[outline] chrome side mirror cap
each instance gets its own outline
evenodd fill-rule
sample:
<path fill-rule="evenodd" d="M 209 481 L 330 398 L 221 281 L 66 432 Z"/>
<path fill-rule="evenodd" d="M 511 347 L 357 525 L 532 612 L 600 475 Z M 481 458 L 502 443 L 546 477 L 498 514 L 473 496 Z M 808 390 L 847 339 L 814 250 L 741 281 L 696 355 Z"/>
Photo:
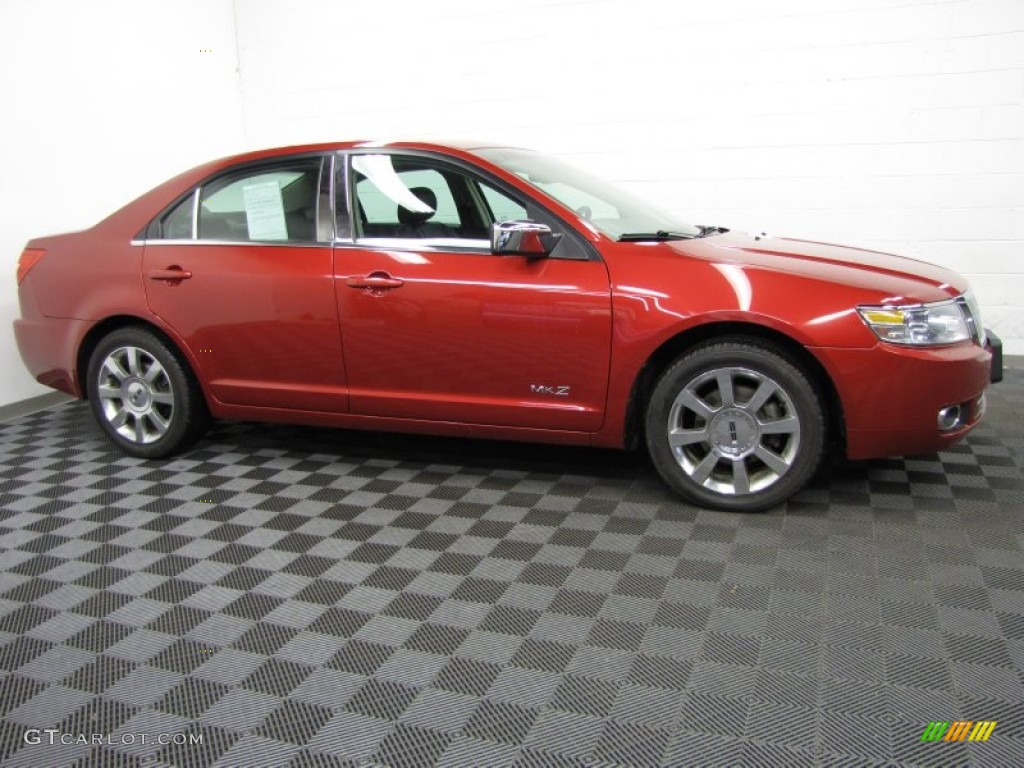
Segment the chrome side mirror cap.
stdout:
<path fill-rule="evenodd" d="M 551 228 L 544 224 L 528 220 L 508 220 L 494 223 L 492 227 L 491 248 L 493 253 L 499 255 L 522 255 L 535 258 L 547 257 L 555 247 L 563 234 L 552 232 Z"/>

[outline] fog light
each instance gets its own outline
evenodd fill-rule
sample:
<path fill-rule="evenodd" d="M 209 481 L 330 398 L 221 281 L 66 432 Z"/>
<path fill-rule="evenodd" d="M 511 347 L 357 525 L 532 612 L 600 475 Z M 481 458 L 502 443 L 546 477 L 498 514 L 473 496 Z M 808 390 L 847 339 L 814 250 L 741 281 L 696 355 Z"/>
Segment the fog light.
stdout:
<path fill-rule="evenodd" d="M 962 410 L 960 405 L 952 405 L 939 410 L 937 422 L 939 431 L 946 432 L 955 429 L 961 425 L 962 417 Z"/>

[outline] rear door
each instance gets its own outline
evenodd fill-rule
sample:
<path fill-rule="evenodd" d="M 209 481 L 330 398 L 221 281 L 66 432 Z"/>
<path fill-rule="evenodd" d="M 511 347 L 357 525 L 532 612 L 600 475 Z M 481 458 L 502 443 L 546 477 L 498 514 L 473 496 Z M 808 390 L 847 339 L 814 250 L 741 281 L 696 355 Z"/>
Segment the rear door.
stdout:
<path fill-rule="evenodd" d="M 318 411 L 346 412 L 348 401 L 332 274 L 333 225 L 328 201 L 331 158 L 315 156 L 285 159 L 234 170 L 210 180 L 172 209 L 148 232 L 143 262 L 143 274 L 150 309 L 166 321 L 186 342 L 198 362 L 199 373 L 217 399 L 225 403 Z"/>
<path fill-rule="evenodd" d="M 352 412 L 365 415 L 569 431 L 596 431 L 603 423 L 609 361 L 611 314 L 609 280 L 605 267 L 580 241 L 566 235 L 550 259 L 492 255 L 489 247 L 490 224 L 497 218 L 535 218 L 544 214 L 534 204 L 463 167 L 434 158 L 410 154 L 352 154 L 349 175 L 353 236 L 335 241 L 335 289 L 344 340 Z"/>

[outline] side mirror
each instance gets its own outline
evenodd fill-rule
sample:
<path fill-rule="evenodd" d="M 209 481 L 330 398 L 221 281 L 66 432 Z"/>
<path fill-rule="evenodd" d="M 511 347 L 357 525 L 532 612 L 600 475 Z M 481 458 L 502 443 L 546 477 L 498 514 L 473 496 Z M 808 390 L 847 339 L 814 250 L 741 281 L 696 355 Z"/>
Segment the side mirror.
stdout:
<path fill-rule="evenodd" d="M 563 234 L 553 232 L 547 225 L 529 220 L 510 220 L 493 223 L 491 242 L 492 253 L 499 255 L 522 255 L 535 258 L 547 257 L 555 247 Z"/>

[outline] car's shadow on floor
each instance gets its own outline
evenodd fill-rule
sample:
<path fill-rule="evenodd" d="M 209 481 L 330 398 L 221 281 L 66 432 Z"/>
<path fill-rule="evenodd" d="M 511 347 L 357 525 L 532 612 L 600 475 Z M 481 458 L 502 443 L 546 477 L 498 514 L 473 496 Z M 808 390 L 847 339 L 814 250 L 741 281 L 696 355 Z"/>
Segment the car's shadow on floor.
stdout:
<path fill-rule="evenodd" d="M 425 465 L 443 465 L 496 471 L 503 470 L 547 475 L 556 474 L 592 475 L 621 481 L 654 471 L 640 451 L 617 450 L 548 444 L 340 429 L 276 424 L 216 422 L 208 435 L 192 450 L 222 450 L 224 445 L 244 446 L 249 452 L 286 451 L 290 456 L 324 454 L 341 458 L 353 458 Z"/>
<path fill-rule="evenodd" d="M 552 480 L 571 475 L 598 493 L 613 491 L 631 501 L 688 506 L 661 481 L 643 449 L 621 450 L 463 438 L 415 435 L 274 424 L 218 422 L 208 435 L 191 453 L 230 450 L 236 446 L 254 454 L 283 454 L 308 458 L 315 456 L 393 462 L 404 467 L 421 469 L 438 465 L 452 471 L 467 470 L 489 474 L 514 473 L 525 479 Z M 941 468 L 938 453 L 920 457 L 850 461 L 835 455 L 825 457 L 816 475 L 804 490 L 772 512 L 824 512 L 829 502 L 863 504 L 872 489 L 909 494 L 907 461 L 932 463 Z"/>
<path fill-rule="evenodd" d="M 568 475 L 581 492 L 631 501 L 689 507 L 661 481 L 643 450 L 615 450 L 573 446 L 420 435 L 266 423 L 216 421 L 203 439 L 179 457 L 190 461 L 208 461 L 226 453 L 243 454 L 259 464 L 281 456 L 298 461 L 387 462 L 401 468 L 450 474 L 468 472 L 516 481 L 557 482 Z M 810 484 L 791 500 L 767 513 L 824 516 L 835 505 L 854 507 L 950 508 L 953 498 L 949 485 L 958 481 L 947 472 L 950 459 L 956 460 L 958 474 L 966 471 L 981 474 L 976 465 L 972 471 L 972 444 L 982 448 L 995 440 L 984 435 L 985 426 L 968 441 L 946 452 L 914 457 L 851 461 L 835 456 L 826 457 Z M 93 422 L 85 401 L 60 406 L 61 430 L 108 456 L 111 463 L 126 459 L 100 432 Z M 157 469 L 170 460 L 152 460 L 144 463 Z"/>

